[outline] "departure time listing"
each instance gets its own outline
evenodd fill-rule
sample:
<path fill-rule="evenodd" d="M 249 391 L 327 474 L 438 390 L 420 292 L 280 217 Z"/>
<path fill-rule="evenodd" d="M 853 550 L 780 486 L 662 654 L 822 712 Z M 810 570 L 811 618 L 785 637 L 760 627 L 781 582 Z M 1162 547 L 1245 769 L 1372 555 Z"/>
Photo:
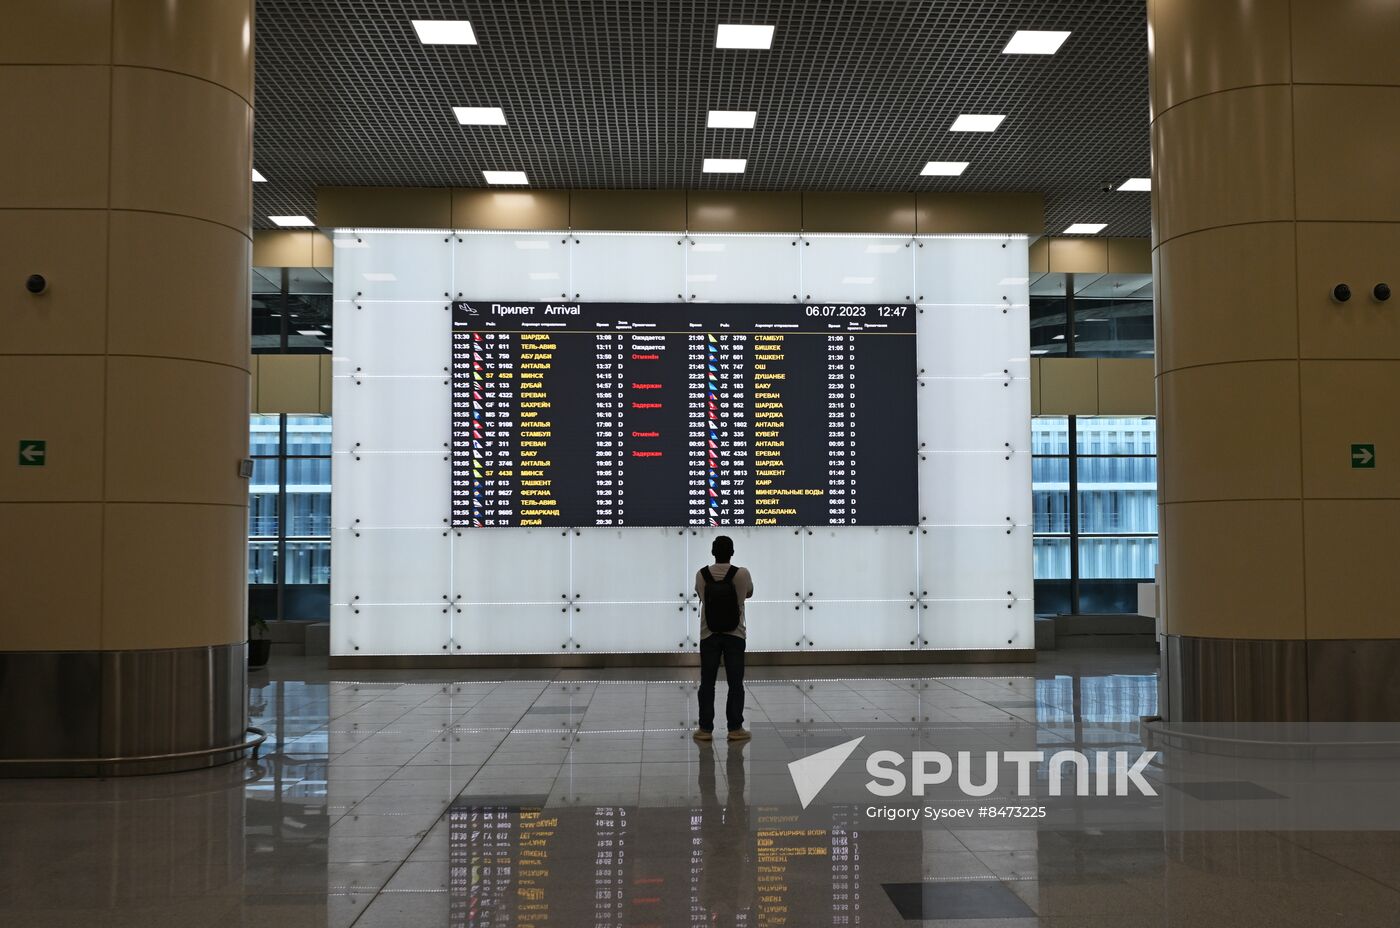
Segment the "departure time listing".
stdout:
<path fill-rule="evenodd" d="M 917 521 L 915 308 L 907 304 L 816 304 L 552 303 L 463 300 L 452 305 L 452 522 L 455 527 L 553 526 L 912 525 Z"/>

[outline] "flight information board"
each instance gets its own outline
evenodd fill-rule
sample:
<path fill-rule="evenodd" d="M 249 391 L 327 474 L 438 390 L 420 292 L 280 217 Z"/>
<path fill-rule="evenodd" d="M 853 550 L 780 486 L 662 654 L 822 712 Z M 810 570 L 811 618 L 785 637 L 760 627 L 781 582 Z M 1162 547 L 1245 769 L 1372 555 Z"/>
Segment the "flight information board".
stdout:
<path fill-rule="evenodd" d="M 529 526 L 913 525 L 917 522 L 915 308 L 909 304 L 527 303 L 469 299 L 452 305 L 452 523 L 458 527 Z"/>

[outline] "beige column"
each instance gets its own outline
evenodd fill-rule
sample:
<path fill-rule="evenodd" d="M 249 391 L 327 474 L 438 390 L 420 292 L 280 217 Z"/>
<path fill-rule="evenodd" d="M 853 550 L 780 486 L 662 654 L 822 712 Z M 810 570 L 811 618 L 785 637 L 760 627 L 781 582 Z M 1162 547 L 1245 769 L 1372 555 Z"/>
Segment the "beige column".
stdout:
<path fill-rule="evenodd" d="M 247 449 L 253 0 L 46 0 L 9 5 L 0 34 L 0 121 L 8 130 L 0 155 L 0 537 L 0 717 L 0 774 L 39 770 L 5 762 L 19 758 L 109 758 L 204 751 L 241 741 L 245 720 L 246 483 L 237 471 Z M 41 467 L 21 460 L 21 442 L 44 441 Z M 189 766 L 231 759 L 216 751 L 163 766 Z M 118 773 L 162 769 L 161 763 L 103 768 Z M 42 275 L 47 289 L 33 295 L 25 284 L 31 275 Z M 93 772 L 70 765 L 45 767 L 44 772 Z"/>
<path fill-rule="evenodd" d="M 1168 717 L 1179 721 L 1400 720 L 1400 603 L 1393 584 L 1400 543 L 1400 296 L 1383 302 L 1372 295 L 1376 284 L 1400 285 L 1400 5 L 1369 0 L 1149 0 L 1158 392 Z M 1351 300 L 1335 302 L 1333 287 L 1347 283 Z"/>

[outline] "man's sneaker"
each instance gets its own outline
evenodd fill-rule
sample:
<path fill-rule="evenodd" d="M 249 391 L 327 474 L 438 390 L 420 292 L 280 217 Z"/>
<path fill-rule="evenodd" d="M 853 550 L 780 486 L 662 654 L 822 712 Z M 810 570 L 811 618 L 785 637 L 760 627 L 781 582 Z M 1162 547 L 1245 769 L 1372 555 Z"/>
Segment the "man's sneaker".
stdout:
<path fill-rule="evenodd" d="M 741 728 L 740 729 L 730 730 L 727 735 L 729 741 L 745 741 L 751 739 L 751 732 L 745 729 Z"/>
<path fill-rule="evenodd" d="M 713 741 L 713 735 L 712 731 L 697 728 L 693 733 L 694 740 L 699 741 Z"/>

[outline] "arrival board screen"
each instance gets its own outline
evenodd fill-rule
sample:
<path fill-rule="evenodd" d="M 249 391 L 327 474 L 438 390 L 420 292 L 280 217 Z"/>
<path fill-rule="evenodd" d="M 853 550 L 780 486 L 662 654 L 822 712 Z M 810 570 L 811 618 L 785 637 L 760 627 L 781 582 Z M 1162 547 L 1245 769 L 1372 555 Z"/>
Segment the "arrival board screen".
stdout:
<path fill-rule="evenodd" d="M 913 525 L 917 522 L 915 308 L 908 304 L 528 303 L 469 300 L 452 305 L 452 520 L 456 527 L 531 526 Z"/>

